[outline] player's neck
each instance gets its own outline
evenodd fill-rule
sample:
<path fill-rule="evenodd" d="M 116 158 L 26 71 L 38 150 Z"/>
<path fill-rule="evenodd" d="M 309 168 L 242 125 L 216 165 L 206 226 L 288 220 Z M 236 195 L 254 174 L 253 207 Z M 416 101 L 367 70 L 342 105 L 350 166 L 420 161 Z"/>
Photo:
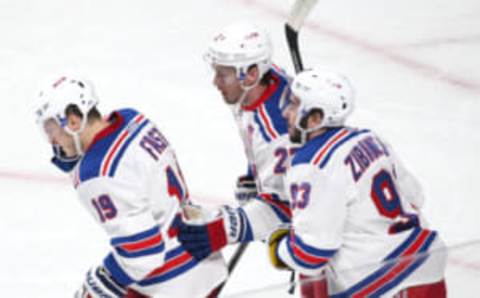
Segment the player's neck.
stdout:
<path fill-rule="evenodd" d="M 326 132 L 327 128 L 323 127 L 324 128 L 321 128 L 317 130 L 313 131 L 309 133 L 307 139 L 308 141 L 313 139 L 322 134 Z"/>
<path fill-rule="evenodd" d="M 82 149 L 85 150 L 90 147 L 90 146 L 94 139 L 97 134 L 104 129 L 110 124 L 107 120 L 103 119 L 102 119 L 86 125 L 84 132 L 81 135 Z"/>
<path fill-rule="evenodd" d="M 258 84 L 256 86 L 251 89 L 247 92 L 246 97 L 244 101 L 244 105 L 246 106 L 250 106 L 254 104 L 261 96 L 263 94 L 267 87 L 266 85 Z"/>

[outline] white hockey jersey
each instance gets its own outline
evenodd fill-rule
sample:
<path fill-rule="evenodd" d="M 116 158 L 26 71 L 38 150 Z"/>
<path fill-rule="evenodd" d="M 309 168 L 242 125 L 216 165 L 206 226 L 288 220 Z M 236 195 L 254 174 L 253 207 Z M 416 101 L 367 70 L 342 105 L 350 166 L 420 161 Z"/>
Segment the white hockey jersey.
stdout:
<path fill-rule="evenodd" d="M 105 258 L 104 265 L 118 282 L 124 286 L 128 286 L 151 297 L 204 297 L 226 277 L 226 268 L 221 255 L 213 256 L 201 262 L 197 262 L 182 246 L 176 238 L 176 224 L 180 219 L 181 205 L 188 197 L 187 189 L 176 161 L 174 151 L 160 132 L 149 120 L 135 110 L 123 109 L 112 113 L 109 119 L 111 124 L 97 135 L 74 170 L 74 183 L 82 204 L 104 229 L 109 237 L 112 250 Z"/>
<path fill-rule="evenodd" d="M 259 195 L 256 200 L 250 201 L 241 209 L 242 215 L 247 218 L 247 229 L 239 241 L 249 241 L 253 239 L 264 239 L 275 228 L 283 222 L 289 222 L 291 215 L 288 204 L 288 200 L 284 192 L 284 176 L 288 165 L 290 146 L 287 129 L 287 121 L 282 115 L 282 109 L 287 103 L 290 95 L 289 78 L 280 70 L 275 67 L 272 70 L 272 82 L 260 97 L 249 106 L 245 106 L 235 115 L 243 142 L 249 166 L 248 173 L 255 178 Z"/>
<path fill-rule="evenodd" d="M 302 273 L 312 276 L 318 275 L 326 268 L 329 292 L 332 297 L 391 297 L 400 290 L 414 285 L 434 283 L 443 279 L 446 259 L 444 245 L 436 232 L 428 229 L 418 211 L 424 200 L 422 192 L 414 177 L 407 172 L 390 148 L 380 138 L 370 131 L 350 128 L 334 128 L 309 141 L 296 152 L 287 175 L 293 213 L 290 235 L 281 241 L 278 250 L 279 257 L 288 265 Z"/>

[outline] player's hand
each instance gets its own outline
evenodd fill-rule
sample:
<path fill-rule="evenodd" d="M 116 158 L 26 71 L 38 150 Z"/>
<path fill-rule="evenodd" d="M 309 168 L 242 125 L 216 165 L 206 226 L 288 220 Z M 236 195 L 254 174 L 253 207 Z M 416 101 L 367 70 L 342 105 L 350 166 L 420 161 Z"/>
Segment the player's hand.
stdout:
<path fill-rule="evenodd" d="M 203 224 L 198 224 L 184 221 L 180 224 L 178 238 L 186 250 L 197 260 L 201 260 L 207 257 L 213 253 L 223 248 L 228 244 L 234 243 L 238 242 L 240 230 L 243 230 L 240 226 L 240 218 L 239 211 L 226 206 L 220 208 L 218 215 L 212 220 Z"/>
<path fill-rule="evenodd" d="M 92 268 L 87 272 L 86 279 L 82 286 L 75 294 L 75 298 L 108 298 L 127 297 L 127 289 L 115 281 L 109 272 L 103 266 L 99 266 L 95 268 Z"/>
<path fill-rule="evenodd" d="M 248 201 L 256 197 L 258 193 L 257 188 L 257 186 L 255 180 L 253 176 L 245 175 L 246 176 L 242 176 L 238 177 L 236 185 L 235 193 L 235 197 L 240 204 L 241 205 L 242 205 Z"/>
<path fill-rule="evenodd" d="M 415 214 L 406 213 L 396 217 L 394 220 L 394 224 L 392 224 L 389 228 L 389 234 L 394 234 L 409 230 L 420 226 L 419 217 Z"/>
<path fill-rule="evenodd" d="M 275 268 L 280 269 L 288 269 L 288 266 L 279 258 L 278 253 L 277 253 L 280 242 L 284 239 L 288 240 L 289 229 L 285 228 L 280 228 L 271 233 L 268 239 L 268 248 L 269 258 L 271 263 Z"/>

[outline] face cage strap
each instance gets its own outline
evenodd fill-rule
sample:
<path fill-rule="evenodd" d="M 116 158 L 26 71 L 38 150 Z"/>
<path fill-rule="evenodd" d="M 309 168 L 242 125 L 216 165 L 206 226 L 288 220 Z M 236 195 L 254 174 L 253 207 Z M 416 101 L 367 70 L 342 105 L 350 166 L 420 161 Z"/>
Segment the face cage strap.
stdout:
<path fill-rule="evenodd" d="M 82 120 L 81 125 L 79 130 L 74 132 L 68 128 L 68 125 L 65 129 L 66 132 L 73 137 L 75 148 L 77 152 L 78 155 L 81 156 L 84 154 L 82 147 L 81 141 L 80 139 L 80 135 L 84 130 L 86 126 L 87 121 L 87 117 L 82 117 Z M 83 114 L 87 114 L 89 113 L 85 113 Z"/>
<path fill-rule="evenodd" d="M 301 132 L 300 145 L 304 145 L 307 140 L 308 134 L 316 130 L 323 128 L 324 126 L 325 119 L 321 119 L 323 120 L 317 125 L 311 128 L 307 129 L 308 128 L 303 128 L 301 125 L 302 120 L 305 119 L 305 125 L 307 125 L 307 121 L 306 119 L 311 115 L 311 111 L 304 116 L 296 122 L 295 127 Z M 297 111 L 297 116 L 298 114 L 298 109 Z"/>

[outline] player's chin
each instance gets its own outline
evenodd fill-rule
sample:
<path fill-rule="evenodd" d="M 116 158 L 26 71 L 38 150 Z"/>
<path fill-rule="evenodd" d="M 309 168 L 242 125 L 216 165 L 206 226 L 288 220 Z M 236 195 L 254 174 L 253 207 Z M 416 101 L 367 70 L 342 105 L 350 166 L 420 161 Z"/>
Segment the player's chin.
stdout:
<path fill-rule="evenodd" d="M 235 98 L 231 96 L 228 96 L 228 94 L 224 94 L 222 93 L 223 98 L 226 104 L 233 105 L 237 103 L 238 102 L 238 98 L 235 97 Z"/>
<path fill-rule="evenodd" d="M 301 143 L 301 131 L 296 128 L 289 128 L 289 138 L 292 143 Z"/>

